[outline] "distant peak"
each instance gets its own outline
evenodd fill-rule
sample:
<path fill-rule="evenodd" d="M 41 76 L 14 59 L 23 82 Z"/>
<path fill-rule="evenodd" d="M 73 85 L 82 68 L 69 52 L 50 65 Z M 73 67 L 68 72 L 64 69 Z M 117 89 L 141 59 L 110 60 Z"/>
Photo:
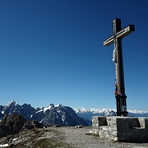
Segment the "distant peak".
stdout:
<path fill-rule="evenodd" d="M 49 106 L 53 108 L 54 108 L 54 104 L 51 103 Z"/>
<path fill-rule="evenodd" d="M 12 104 L 18 105 L 17 104 L 14 100 L 12 100 L 8 102 L 9 103 L 5 105 L 8 106 L 10 106 Z"/>
<path fill-rule="evenodd" d="M 58 108 L 59 107 L 65 107 L 61 104 L 58 104 L 54 106 Z"/>

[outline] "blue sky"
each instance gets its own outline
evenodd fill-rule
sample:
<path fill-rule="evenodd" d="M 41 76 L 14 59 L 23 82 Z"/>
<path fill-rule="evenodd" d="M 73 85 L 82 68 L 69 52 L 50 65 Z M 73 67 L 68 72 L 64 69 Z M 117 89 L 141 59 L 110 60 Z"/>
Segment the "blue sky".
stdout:
<path fill-rule="evenodd" d="M 141 1 L 137 0 L 111 0 L 27 0 L 1 0 L 0 3 L 0 74 L 0 104 L 4 105 L 13 99 L 20 104 L 27 103 L 35 107 L 45 107 L 52 103 L 57 104 L 61 104 L 73 107 L 116 108 L 114 93 L 115 74 L 114 69 L 114 64 L 112 60 L 113 45 L 103 47 L 103 41 L 107 38 L 112 35 L 112 20 L 115 18 L 122 18 L 122 28 L 130 24 L 134 24 L 136 31 L 123 39 L 124 74 L 125 76 L 125 87 L 127 98 L 127 109 L 134 109 L 148 110 L 148 98 L 147 94 L 148 88 L 148 44 L 147 40 L 148 26 L 148 0 Z"/>

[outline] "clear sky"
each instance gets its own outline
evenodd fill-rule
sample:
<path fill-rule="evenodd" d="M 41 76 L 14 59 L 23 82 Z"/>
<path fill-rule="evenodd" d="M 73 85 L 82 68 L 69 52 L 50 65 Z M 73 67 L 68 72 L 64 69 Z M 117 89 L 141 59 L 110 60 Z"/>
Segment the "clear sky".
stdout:
<path fill-rule="evenodd" d="M 114 64 L 112 60 L 113 45 L 107 46 L 103 46 L 103 41 L 107 38 L 112 35 L 112 22 L 114 18 L 121 18 L 123 28 L 129 24 L 135 24 L 135 32 L 127 36 L 123 40 L 124 73 L 125 77 L 125 87 L 127 98 L 127 109 L 134 109 L 148 110 L 148 40 L 148 0 L 98 0 L 0 0 L 0 104 L 4 105 L 13 99 L 20 104 L 28 103 L 35 107 L 47 107 L 50 103 L 57 104 L 61 104 L 72 107 L 114 108 L 116 107 L 114 95 L 115 74 L 114 69 Z"/>

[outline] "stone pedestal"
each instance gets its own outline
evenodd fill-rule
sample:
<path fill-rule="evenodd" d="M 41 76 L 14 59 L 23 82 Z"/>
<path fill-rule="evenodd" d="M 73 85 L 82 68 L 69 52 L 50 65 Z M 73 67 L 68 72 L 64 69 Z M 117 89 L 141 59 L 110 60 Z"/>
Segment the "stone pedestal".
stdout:
<path fill-rule="evenodd" d="M 131 117 L 124 117 L 116 116 L 110 117 L 112 116 L 107 117 L 93 116 L 92 119 L 92 129 L 91 133 L 97 135 L 102 139 L 106 139 L 114 141 L 118 141 L 133 142 L 148 142 L 148 118 L 140 117 L 141 118 Z"/>

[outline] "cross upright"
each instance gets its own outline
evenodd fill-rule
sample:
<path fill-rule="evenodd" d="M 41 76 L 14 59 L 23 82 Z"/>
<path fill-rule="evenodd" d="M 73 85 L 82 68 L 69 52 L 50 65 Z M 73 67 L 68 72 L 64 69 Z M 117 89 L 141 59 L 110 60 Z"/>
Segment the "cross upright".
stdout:
<path fill-rule="evenodd" d="M 127 97 L 125 93 L 124 78 L 123 58 L 122 51 L 122 38 L 126 36 L 134 31 L 135 31 L 135 29 L 134 25 L 129 25 L 126 27 L 122 29 L 121 28 L 121 19 L 116 18 L 116 19 L 113 20 L 113 34 L 112 36 L 108 38 L 103 42 L 104 46 L 107 46 L 111 44 L 114 44 L 114 47 L 113 60 L 115 63 L 115 72 L 116 76 L 115 91 L 116 104 L 117 110 L 117 116 L 127 116 L 128 112 L 127 111 L 126 99 Z"/>

